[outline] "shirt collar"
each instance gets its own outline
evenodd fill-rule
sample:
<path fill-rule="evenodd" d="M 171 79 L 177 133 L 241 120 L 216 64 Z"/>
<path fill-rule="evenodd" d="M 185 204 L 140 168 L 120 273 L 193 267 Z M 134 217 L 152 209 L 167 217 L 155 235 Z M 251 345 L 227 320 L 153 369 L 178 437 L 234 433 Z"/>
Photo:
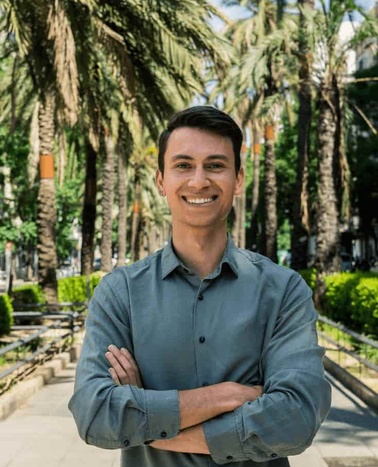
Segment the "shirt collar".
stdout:
<path fill-rule="evenodd" d="M 177 268 L 183 266 L 181 262 L 175 253 L 173 248 L 172 239 L 170 239 L 166 246 L 163 248 L 162 255 L 162 278 L 163 280 Z M 237 249 L 229 233 L 227 236 L 227 242 L 225 251 L 218 267 L 210 276 L 218 275 L 224 264 L 227 264 L 237 278 L 239 274 L 239 270 L 236 259 L 236 253 Z"/>

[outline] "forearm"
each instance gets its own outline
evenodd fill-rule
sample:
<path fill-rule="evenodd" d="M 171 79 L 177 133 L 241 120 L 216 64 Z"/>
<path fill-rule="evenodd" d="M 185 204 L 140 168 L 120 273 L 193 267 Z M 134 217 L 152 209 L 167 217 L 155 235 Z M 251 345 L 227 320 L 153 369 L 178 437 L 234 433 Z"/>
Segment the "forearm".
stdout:
<path fill-rule="evenodd" d="M 205 437 L 202 425 L 198 425 L 186 429 L 182 431 L 175 437 L 171 439 L 167 440 L 161 440 L 155 441 L 151 443 L 151 447 L 162 450 L 186 453 L 199 454 L 210 454 L 210 453 Z"/>
<path fill-rule="evenodd" d="M 180 430 L 195 426 L 220 415 L 234 410 L 246 402 L 256 400 L 261 394 L 263 389 L 259 386 L 246 386 L 231 382 L 225 382 L 205 387 L 183 391 L 179 391 L 180 425 Z"/>

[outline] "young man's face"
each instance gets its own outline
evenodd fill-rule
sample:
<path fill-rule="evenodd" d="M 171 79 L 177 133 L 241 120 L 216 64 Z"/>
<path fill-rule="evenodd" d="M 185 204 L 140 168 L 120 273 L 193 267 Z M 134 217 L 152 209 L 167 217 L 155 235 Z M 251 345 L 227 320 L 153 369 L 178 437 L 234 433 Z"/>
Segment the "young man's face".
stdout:
<path fill-rule="evenodd" d="M 157 170 L 157 183 L 161 192 L 165 194 L 171 211 L 173 226 L 178 223 L 184 224 L 188 227 L 201 228 L 213 228 L 225 226 L 227 218 L 232 206 L 234 196 L 241 193 L 244 176 L 243 168 L 237 175 L 235 171 L 235 161 L 232 143 L 230 139 L 205 130 L 187 127 L 182 127 L 173 131 L 169 138 L 164 158 L 164 174 Z"/>

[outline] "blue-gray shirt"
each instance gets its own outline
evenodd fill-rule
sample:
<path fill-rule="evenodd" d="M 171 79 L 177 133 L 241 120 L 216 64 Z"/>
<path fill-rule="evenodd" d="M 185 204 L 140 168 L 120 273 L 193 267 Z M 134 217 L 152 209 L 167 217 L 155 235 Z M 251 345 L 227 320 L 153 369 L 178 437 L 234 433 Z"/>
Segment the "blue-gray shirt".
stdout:
<path fill-rule="evenodd" d="M 325 351 L 317 345 L 316 316 L 310 290 L 300 276 L 292 270 L 278 266 L 263 256 L 236 247 L 228 237 L 226 250 L 218 268 L 202 281 L 183 266 L 173 251 L 172 244 L 141 261 L 126 267 L 117 268 L 103 279 L 95 291 L 86 323 L 86 333 L 76 375 L 75 391 L 69 405 L 74 416 L 81 436 L 87 443 L 110 449 L 122 448 L 122 467 L 207 467 L 222 464 L 236 467 L 269 466 L 281 467 L 288 466 L 287 456 L 298 454 L 308 447 L 330 407 L 330 387 L 324 377 L 322 358 Z M 255 401 L 204 423 L 204 431 L 211 455 L 187 454 L 158 450 L 143 443 L 150 440 L 171 438 L 177 435 L 180 421 L 178 391 L 226 381 L 232 381 L 248 385 L 263 384 L 265 393 Z M 129 349 L 136 359 L 144 384 L 144 389 L 128 385 L 116 386 L 111 379 L 104 354 L 111 343 Z"/>

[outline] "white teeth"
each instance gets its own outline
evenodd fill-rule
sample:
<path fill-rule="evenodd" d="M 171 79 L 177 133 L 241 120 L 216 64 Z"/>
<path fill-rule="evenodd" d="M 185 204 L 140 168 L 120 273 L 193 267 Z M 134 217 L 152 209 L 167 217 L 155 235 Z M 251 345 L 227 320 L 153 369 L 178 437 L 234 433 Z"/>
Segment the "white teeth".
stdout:
<path fill-rule="evenodd" d="M 209 203 L 213 201 L 213 198 L 201 198 L 199 199 L 187 199 L 187 203 L 188 202 L 192 204 L 204 204 Z"/>

